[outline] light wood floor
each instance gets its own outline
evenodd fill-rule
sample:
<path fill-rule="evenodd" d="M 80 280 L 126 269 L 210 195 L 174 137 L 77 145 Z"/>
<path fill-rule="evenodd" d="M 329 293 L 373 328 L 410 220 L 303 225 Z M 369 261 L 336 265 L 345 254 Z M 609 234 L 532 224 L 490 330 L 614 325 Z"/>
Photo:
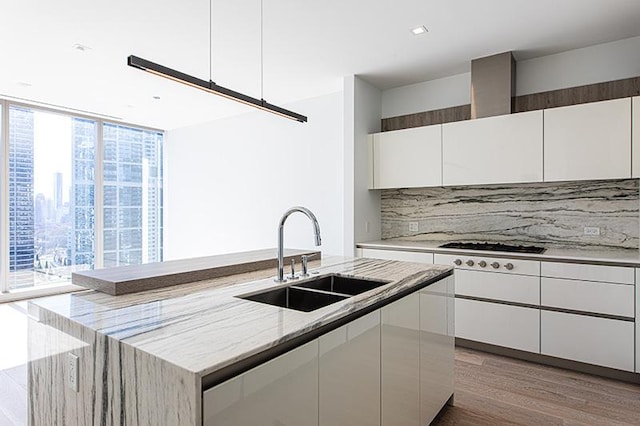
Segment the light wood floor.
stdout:
<path fill-rule="evenodd" d="M 456 348 L 455 403 L 446 409 L 440 418 L 433 421 L 433 425 L 626 425 L 640 425 L 640 386 L 528 362 L 461 348 Z"/>

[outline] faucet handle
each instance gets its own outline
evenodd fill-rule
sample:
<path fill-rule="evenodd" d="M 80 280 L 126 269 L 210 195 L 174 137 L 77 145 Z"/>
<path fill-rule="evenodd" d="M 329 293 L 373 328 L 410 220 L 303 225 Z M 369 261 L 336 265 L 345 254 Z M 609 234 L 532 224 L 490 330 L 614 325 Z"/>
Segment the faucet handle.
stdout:
<path fill-rule="evenodd" d="M 295 259 L 291 259 L 291 274 L 289 277 L 289 279 L 294 280 L 299 278 L 296 276 L 295 275 Z"/>

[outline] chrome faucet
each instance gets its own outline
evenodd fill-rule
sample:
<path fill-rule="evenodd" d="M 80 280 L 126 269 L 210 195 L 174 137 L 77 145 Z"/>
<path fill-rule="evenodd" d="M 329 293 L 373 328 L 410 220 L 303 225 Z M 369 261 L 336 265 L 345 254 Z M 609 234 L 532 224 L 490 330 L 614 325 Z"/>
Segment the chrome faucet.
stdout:
<path fill-rule="evenodd" d="M 306 215 L 312 222 L 314 230 L 315 242 L 316 247 L 321 245 L 320 229 L 318 222 L 314 214 L 308 209 L 304 207 L 297 206 L 289 209 L 285 212 L 279 222 L 278 235 L 278 270 L 276 282 L 286 282 L 284 275 L 284 227 L 286 219 L 294 212 L 300 212 Z"/>

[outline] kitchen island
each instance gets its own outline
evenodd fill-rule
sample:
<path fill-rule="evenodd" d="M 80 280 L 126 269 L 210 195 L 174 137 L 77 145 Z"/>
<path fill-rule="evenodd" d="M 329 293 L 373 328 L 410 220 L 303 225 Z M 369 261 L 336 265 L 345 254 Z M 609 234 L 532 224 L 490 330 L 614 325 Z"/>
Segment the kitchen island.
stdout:
<path fill-rule="evenodd" d="M 453 276 L 451 267 L 392 261 L 348 258 L 325 258 L 310 264 L 318 276 L 336 274 L 388 282 L 379 287 L 306 313 L 239 298 L 265 289 L 303 283 L 303 279 L 281 284 L 274 283 L 272 268 L 119 296 L 110 296 L 92 290 L 42 299 L 30 303 L 29 353 L 29 424 L 118 425 L 320 424 L 335 424 L 335 415 L 363 415 L 361 424 L 405 424 L 417 419 L 426 425 L 453 395 Z"/>

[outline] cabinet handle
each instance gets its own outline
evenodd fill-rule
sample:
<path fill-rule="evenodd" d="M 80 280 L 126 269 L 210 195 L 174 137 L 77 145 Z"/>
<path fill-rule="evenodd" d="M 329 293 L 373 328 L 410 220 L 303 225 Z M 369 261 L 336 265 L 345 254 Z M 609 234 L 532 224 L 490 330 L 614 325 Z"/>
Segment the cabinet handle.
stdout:
<path fill-rule="evenodd" d="M 508 270 L 512 270 L 514 267 L 515 266 L 511 263 L 507 263 L 506 265 L 505 263 L 505 268 Z"/>
<path fill-rule="evenodd" d="M 498 269 L 500 266 L 501 265 L 497 262 L 493 262 L 492 264 L 491 262 L 491 266 L 495 269 Z"/>
<path fill-rule="evenodd" d="M 483 268 L 487 266 L 487 264 L 484 260 L 480 260 L 482 261 L 478 262 L 478 265 Z"/>
<path fill-rule="evenodd" d="M 474 261 L 470 259 L 468 261 L 467 259 L 466 265 L 468 265 L 470 267 L 474 265 Z"/>
<path fill-rule="evenodd" d="M 455 259 L 454 262 L 455 265 L 460 266 L 462 263 L 463 262 L 459 259 Z"/>

